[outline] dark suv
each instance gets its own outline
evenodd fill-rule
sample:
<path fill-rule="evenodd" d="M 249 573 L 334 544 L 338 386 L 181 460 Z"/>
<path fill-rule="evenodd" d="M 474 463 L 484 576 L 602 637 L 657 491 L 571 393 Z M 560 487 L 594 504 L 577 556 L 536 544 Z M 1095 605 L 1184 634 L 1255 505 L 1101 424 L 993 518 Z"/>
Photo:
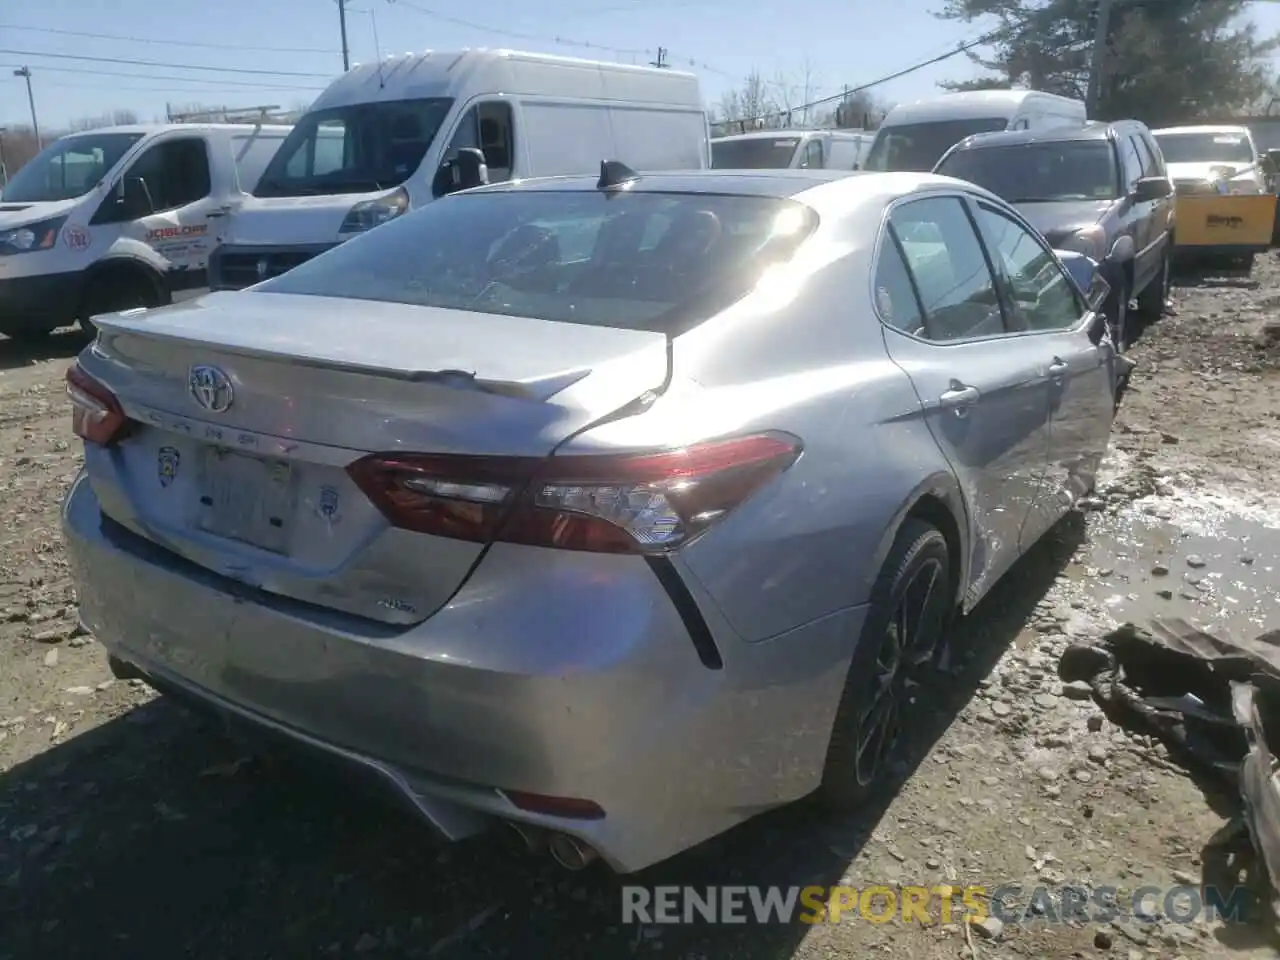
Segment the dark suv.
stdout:
<path fill-rule="evenodd" d="M 1174 195 L 1160 149 L 1145 124 L 1130 120 L 1038 131 L 1008 131 L 973 135 L 953 146 L 936 165 L 934 172 L 978 184 L 1010 202 L 1056 249 L 1078 251 L 1098 262 L 1113 293 L 1104 307 L 1117 351 L 1125 352 L 1137 328 L 1129 312 L 1130 301 L 1136 297 L 1138 317 L 1147 322 L 1160 318 L 1168 295 L 1174 224 Z"/>

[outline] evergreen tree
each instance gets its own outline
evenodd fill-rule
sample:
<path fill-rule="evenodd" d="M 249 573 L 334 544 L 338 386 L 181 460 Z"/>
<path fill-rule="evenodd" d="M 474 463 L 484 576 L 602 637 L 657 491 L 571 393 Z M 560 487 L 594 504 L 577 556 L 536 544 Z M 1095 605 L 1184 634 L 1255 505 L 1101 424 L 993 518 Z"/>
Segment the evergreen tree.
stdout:
<path fill-rule="evenodd" d="M 1256 26 L 1242 17 L 1247 0 L 1114 0 L 1108 49 L 1103 68 L 1098 119 L 1136 118 L 1154 127 L 1222 116 L 1260 105 L 1265 108 L 1272 81 L 1266 57 L 1277 45 L 1277 39 L 1261 37 Z M 996 22 L 991 55 L 970 57 L 995 75 L 946 85 L 947 89 L 978 89 L 1016 84 L 1082 99 L 1086 94 L 1094 33 L 1095 0 L 948 0 L 938 16 L 950 20 Z"/>

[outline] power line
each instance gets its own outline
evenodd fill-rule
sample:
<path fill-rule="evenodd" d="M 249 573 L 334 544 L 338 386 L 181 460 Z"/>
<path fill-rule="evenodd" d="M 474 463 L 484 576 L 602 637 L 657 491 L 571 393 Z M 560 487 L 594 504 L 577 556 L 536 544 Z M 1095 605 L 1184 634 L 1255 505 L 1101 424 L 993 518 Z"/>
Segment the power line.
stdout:
<path fill-rule="evenodd" d="M 157 67 L 173 69 L 196 70 L 221 73 L 246 74 L 280 77 L 293 77 L 332 80 L 332 73 L 321 74 L 286 71 L 189 64 L 138 59 L 103 57 L 0 48 L 0 54 L 22 57 L 34 57 L 139 66 Z"/>
<path fill-rule="evenodd" d="M 423 6 L 412 0 L 385 0 L 388 4 L 410 10 L 422 15 L 476 31 L 522 40 L 600 51 L 620 56 L 636 57 L 643 56 L 657 56 L 657 49 L 622 48 L 556 35 L 537 34 L 507 29 L 460 18 Z M 663 67 L 670 67 L 675 61 L 684 66 L 695 67 L 730 79 L 739 80 L 737 76 L 691 57 L 679 56 L 664 48 L 660 48 L 663 53 Z"/>
<path fill-rule="evenodd" d="M 191 94 L 192 96 L 215 95 L 217 90 L 210 88 L 179 88 L 171 86 L 123 84 L 112 84 L 112 90 L 128 93 L 183 94 Z M 76 90 L 95 90 L 101 92 L 103 85 L 87 81 L 78 82 L 41 80 L 41 88 Z M 266 87 L 257 89 L 265 91 L 277 91 L 287 93 L 297 93 L 302 100 L 308 99 L 300 88 L 286 88 Z"/>
<path fill-rule="evenodd" d="M 118 71 L 56 66 L 40 66 L 40 73 L 63 73 L 109 77 L 123 79 L 150 81 L 213 84 L 219 87 L 230 86 L 291 91 L 322 91 L 325 86 L 307 85 L 283 85 L 244 80 L 229 80 L 221 78 L 201 77 L 184 77 L 149 74 L 128 73 Z M 0 70 L 16 69 L 9 67 L 0 67 Z"/>
<path fill-rule="evenodd" d="M 774 110 L 758 116 L 716 122 L 712 126 L 721 126 L 733 124 L 751 124 L 768 119 L 792 114 L 834 102 L 902 77 L 951 58 L 976 47 L 988 44 L 1010 32 L 1013 28 L 1007 27 L 984 35 L 972 41 L 960 45 L 945 53 L 920 62 L 865 84 L 844 89 L 839 93 L 782 110 Z"/>
<path fill-rule="evenodd" d="M 281 53 L 310 53 L 332 55 L 335 51 L 330 48 L 319 48 L 261 47 L 238 44 L 174 40 L 157 38 L 95 33 L 45 27 L 18 26 L 10 24 L 0 24 L 0 30 L 12 30 L 82 38 L 183 47 Z"/>
<path fill-rule="evenodd" d="M 621 55 L 633 56 L 650 55 L 655 51 L 643 49 L 620 48 L 557 36 L 535 34 L 501 28 L 456 17 L 420 5 L 410 0 L 386 0 L 390 4 L 414 11 L 422 15 L 481 32 L 496 34 L 507 37 L 538 42 L 548 42 L 566 46 L 598 50 Z"/>

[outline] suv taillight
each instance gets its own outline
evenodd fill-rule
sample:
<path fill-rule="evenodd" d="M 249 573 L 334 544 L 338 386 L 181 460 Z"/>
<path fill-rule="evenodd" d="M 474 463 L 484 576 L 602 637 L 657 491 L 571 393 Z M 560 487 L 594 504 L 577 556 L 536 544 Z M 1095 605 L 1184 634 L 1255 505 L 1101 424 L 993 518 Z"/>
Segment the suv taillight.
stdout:
<path fill-rule="evenodd" d="M 608 553 L 660 553 L 675 549 L 711 527 L 799 458 L 801 441 L 784 433 L 764 433 L 650 453 L 514 458 L 424 454 L 382 454 L 367 456 L 349 465 L 347 473 L 392 524 L 403 529 L 476 542 L 496 541 Z"/>
<path fill-rule="evenodd" d="M 76 362 L 66 372 L 66 392 L 72 406 L 72 425 L 74 433 L 87 442 L 102 445 L 109 445 L 121 438 L 127 431 L 130 423 L 114 394 L 104 385 L 86 372 Z"/>

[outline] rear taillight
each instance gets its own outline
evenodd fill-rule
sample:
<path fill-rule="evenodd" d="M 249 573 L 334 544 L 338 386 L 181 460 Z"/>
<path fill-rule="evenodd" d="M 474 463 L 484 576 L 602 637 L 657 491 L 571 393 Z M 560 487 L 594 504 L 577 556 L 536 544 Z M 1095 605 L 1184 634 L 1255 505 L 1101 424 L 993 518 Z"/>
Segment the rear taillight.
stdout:
<path fill-rule="evenodd" d="M 404 454 L 368 456 L 347 467 L 354 481 L 392 524 L 401 528 L 434 535 L 479 542 L 497 541 L 608 553 L 659 553 L 678 548 L 710 527 L 797 460 L 802 444 L 790 434 L 769 433 L 709 442 L 675 450 L 639 454 L 554 456 L 546 459 Z"/>
<path fill-rule="evenodd" d="M 114 394 L 104 385 L 84 371 L 78 364 L 74 364 L 66 372 L 66 391 L 72 406 L 72 424 L 74 433 L 87 442 L 103 445 L 109 445 L 122 437 L 127 431 L 129 421 Z"/>

